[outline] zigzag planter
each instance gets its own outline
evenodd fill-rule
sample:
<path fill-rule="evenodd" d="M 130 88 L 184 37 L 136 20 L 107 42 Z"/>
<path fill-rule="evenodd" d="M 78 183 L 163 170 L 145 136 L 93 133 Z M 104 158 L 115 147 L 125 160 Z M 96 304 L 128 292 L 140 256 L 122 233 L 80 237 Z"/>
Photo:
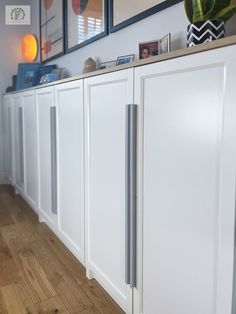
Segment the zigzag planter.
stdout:
<path fill-rule="evenodd" d="M 221 20 L 208 20 L 206 21 L 202 21 L 194 23 L 189 25 L 187 29 L 187 46 L 190 47 L 222 38 L 226 37 L 225 22 Z"/>

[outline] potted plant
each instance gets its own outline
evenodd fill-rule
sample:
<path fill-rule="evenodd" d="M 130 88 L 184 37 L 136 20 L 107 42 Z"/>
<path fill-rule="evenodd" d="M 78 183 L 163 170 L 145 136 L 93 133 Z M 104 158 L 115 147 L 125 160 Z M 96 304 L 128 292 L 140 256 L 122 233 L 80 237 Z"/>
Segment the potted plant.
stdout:
<path fill-rule="evenodd" d="M 232 4 L 230 0 L 184 0 L 185 8 L 187 16 L 191 24 L 187 27 L 187 43 L 188 47 L 194 46 L 203 43 L 219 39 L 225 37 L 226 33 L 225 26 L 225 22 L 233 16 L 236 12 L 236 5 Z"/>

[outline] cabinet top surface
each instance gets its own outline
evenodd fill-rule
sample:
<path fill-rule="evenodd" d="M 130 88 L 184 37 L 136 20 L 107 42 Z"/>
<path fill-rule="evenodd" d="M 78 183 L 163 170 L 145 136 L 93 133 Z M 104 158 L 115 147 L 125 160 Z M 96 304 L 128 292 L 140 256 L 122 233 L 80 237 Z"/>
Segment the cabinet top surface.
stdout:
<path fill-rule="evenodd" d="M 236 45 L 236 35 L 230 36 L 225 38 L 203 44 L 189 48 L 185 48 L 173 51 L 160 55 L 146 59 L 142 60 L 137 60 L 130 64 L 126 64 L 112 67 L 107 69 L 99 70 L 92 72 L 71 77 L 61 80 L 56 81 L 46 84 L 36 86 L 26 89 L 16 91 L 5 94 L 5 95 L 14 94 L 21 92 L 30 91 L 28 90 L 43 88 L 60 84 L 73 81 L 87 78 L 104 74 L 126 69 L 133 68 L 149 64 L 161 62 L 190 55 L 199 53 L 219 48 L 226 47 L 232 45 Z"/>

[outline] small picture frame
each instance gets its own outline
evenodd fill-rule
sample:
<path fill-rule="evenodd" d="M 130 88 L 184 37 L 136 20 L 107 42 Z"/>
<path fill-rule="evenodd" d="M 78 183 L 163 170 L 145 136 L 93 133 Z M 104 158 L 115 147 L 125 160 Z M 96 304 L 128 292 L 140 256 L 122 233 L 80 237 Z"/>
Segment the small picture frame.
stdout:
<path fill-rule="evenodd" d="M 159 44 L 159 50 L 160 54 L 166 53 L 170 52 L 171 48 L 171 35 L 170 33 L 164 36 L 164 37 L 160 39 Z"/>
<path fill-rule="evenodd" d="M 154 40 L 156 41 L 151 41 L 143 42 L 139 43 L 139 59 L 145 59 L 149 58 L 153 56 L 157 56 L 159 53 L 159 40 Z"/>
<path fill-rule="evenodd" d="M 25 88 L 29 88 L 35 86 L 37 83 L 38 76 L 39 70 L 41 64 L 39 63 L 20 63 L 18 66 L 17 80 L 16 83 L 16 90 L 24 89 Z"/>
<path fill-rule="evenodd" d="M 112 60 L 114 61 L 111 61 L 100 63 L 98 68 L 99 70 L 106 69 L 116 66 L 116 60 Z"/>
<path fill-rule="evenodd" d="M 139 59 L 146 59 L 151 57 L 156 56 L 161 54 L 170 52 L 171 44 L 171 34 L 169 33 L 159 40 L 143 42 L 139 43 Z"/>
<path fill-rule="evenodd" d="M 39 84 L 44 84 L 52 82 L 63 79 L 67 77 L 66 73 L 65 68 L 54 68 L 56 69 L 52 69 L 51 72 L 43 74 L 40 79 Z"/>
<path fill-rule="evenodd" d="M 37 85 L 39 84 L 42 76 L 46 74 L 50 73 L 55 69 L 57 68 L 57 65 L 53 64 L 54 65 L 44 65 L 39 68 L 38 76 L 36 84 Z"/>
<path fill-rule="evenodd" d="M 116 65 L 118 65 L 116 66 L 126 64 L 128 63 L 132 63 L 134 61 L 135 57 L 135 55 L 134 54 L 130 54 L 130 55 L 119 56 L 116 61 Z"/>

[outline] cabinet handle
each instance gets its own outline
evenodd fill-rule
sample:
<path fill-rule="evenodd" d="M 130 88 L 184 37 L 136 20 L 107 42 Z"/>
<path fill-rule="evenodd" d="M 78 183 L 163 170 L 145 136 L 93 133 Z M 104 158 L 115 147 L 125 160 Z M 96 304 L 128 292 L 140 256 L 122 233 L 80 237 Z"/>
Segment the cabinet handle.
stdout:
<path fill-rule="evenodd" d="M 136 224 L 137 216 L 136 212 L 137 202 L 137 109 L 138 109 L 137 105 L 130 105 L 130 285 L 133 289 L 136 285 L 136 259 L 137 251 L 136 253 L 137 239 L 137 235 Z"/>
<path fill-rule="evenodd" d="M 126 159 L 125 166 L 125 203 L 126 201 L 125 208 L 125 280 L 126 284 L 130 284 L 130 105 L 126 105 L 126 148 L 125 153 Z"/>
<path fill-rule="evenodd" d="M 23 144 L 24 146 L 23 139 L 23 109 L 22 107 L 18 107 L 18 111 L 19 127 L 19 149 L 20 169 L 20 183 L 23 184 L 24 184 L 24 161 Z"/>
<path fill-rule="evenodd" d="M 125 280 L 126 284 L 130 284 L 131 288 L 134 288 L 136 285 L 136 237 L 137 230 L 136 229 L 136 225 L 137 185 L 137 105 L 127 105 L 126 110 L 126 175 L 125 173 L 126 181 L 126 204 L 125 208 L 126 216 L 125 230 L 126 234 L 125 239 L 126 239 L 125 252 Z"/>
<path fill-rule="evenodd" d="M 52 213 L 56 215 L 57 213 L 57 146 L 56 127 L 56 107 L 50 107 L 50 116 L 51 136 L 51 178 L 52 198 Z"/>

